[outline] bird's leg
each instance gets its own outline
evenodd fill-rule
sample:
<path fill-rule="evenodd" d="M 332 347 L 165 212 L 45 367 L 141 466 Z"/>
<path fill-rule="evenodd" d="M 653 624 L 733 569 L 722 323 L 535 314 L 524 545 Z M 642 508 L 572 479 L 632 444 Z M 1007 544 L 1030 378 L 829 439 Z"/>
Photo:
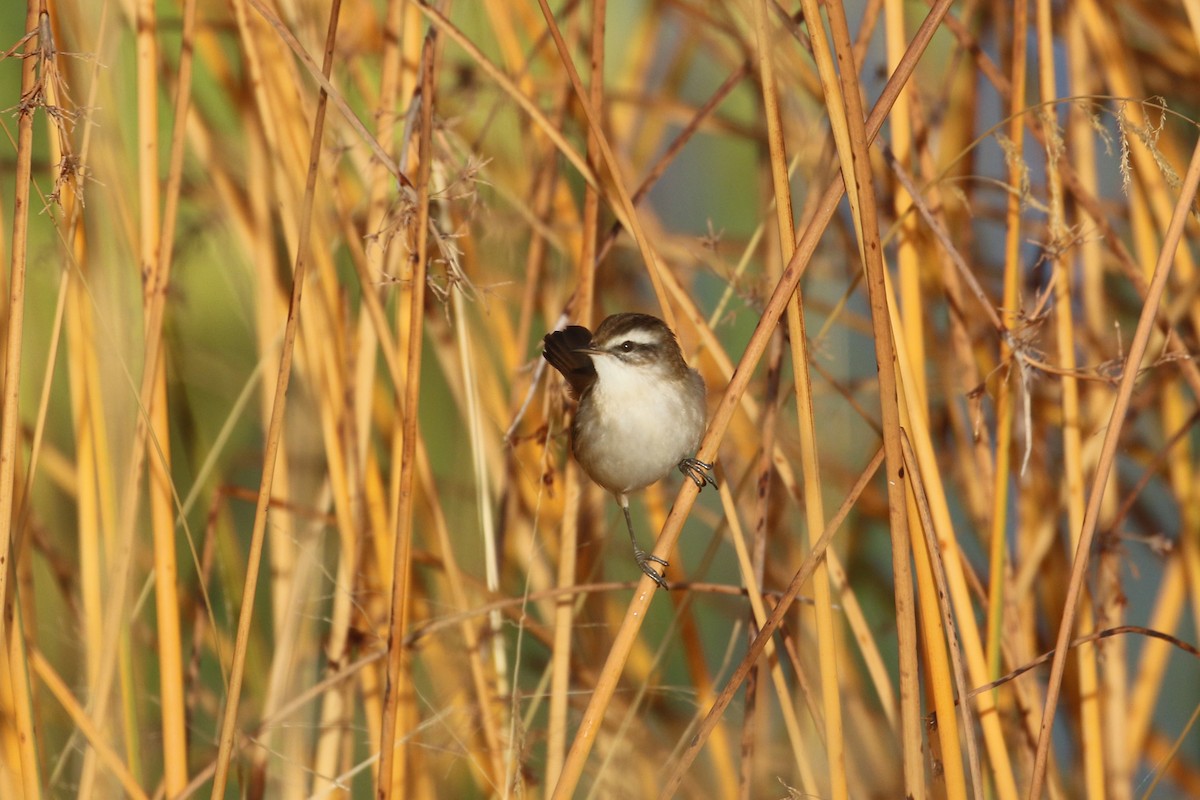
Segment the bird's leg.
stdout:
<path fill-rule="evenodd" d="M 682 460 L 678 465 L 678 469 L 695 483 L 698 488 L 702 490 L 706 485 L 711 485 L 716 489 L 717 483 L 716 479 L 712 472 L 714 466 L 710 463 L 706 463 L 690 457 Z"/>
<path fill-rule="evenodd" d="M 669 588 L 662 574 L 648 562 L 659 563 L 665 569 L 668 565 L 667 561 L 652 554 L 646 553 L 639 545 L 634 534 L 627 498 L 619 495 L 618 500 L 622 508 L 633 548 L 636 562 L 644 573 L 655 581 L 658 586 L 665 589 Z"/>

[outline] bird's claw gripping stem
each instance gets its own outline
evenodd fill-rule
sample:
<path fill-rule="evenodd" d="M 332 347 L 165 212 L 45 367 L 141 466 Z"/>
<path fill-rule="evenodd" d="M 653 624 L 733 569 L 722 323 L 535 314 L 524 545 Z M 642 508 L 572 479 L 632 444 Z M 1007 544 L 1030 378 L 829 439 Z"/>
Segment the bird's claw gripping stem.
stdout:
<path fill-rule="evenodd" d="M 669 588 L 664 578 L 665 568 L 669 565 L 667 561 L 652 554 L 646 554 L 635 542 L 634 549 L 635 559 L 643 572 L 652 579 L 653 579 L 658 586 L 664 589 L 669 589 Z M 660 572 L 649 563 L 654 562 L 660 564 L 663 568 L 663 572 Z"/>
<path fill-rule="evenodd" d="M 702 490 L 705 486 L 710 485 L 717 488 L 717 481 L 712 472 L 713 464 L 700 461 L 695 458 L 685 458 L 679 463 L 678 470 L 694 482 L 698 489 Z"/>

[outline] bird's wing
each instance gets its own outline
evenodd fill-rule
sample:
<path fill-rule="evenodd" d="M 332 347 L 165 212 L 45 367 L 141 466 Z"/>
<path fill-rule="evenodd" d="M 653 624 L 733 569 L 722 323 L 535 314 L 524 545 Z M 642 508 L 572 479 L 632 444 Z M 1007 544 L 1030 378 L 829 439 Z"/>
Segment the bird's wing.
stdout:
<path fill-rule="evenodd" d="M 585 327 L 572 325 L 563 330 L 550 332 L 544 338 L 544 358 L 564 376 L 577 399 L 596 380 L 597 374 L 589 354 L 577 352 L 578 348 L 587 348 L 592 340 L 591 332 Z"/>

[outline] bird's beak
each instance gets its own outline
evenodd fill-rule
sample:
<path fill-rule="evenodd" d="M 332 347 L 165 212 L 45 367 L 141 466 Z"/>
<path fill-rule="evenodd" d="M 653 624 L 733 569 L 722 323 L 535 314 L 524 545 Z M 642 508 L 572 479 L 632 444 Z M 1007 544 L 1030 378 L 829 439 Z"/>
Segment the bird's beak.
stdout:
<path fill-rule="evenodd" d="M 590 347 L 584 347 L 582 348 L 576 348 L 573 352 L 591 355 L 605 355 L 606 351 Z"/>

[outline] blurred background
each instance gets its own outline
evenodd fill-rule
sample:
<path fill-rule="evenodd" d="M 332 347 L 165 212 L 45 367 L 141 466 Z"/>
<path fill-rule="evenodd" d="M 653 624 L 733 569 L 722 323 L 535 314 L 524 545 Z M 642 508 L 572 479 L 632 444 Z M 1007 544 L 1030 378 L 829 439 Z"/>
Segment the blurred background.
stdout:
<path fill-rule="evenodd" d="M 825 225 L 819 201 L 841 177 L 833 124 L 845 114 L 817 66 L 839 37 L 825 4 L 770 1 L 594 0 L 549 3 L 567 61 L 538 2 L 345 0 L 337 6 L 329 79 L 319 79 L 333 9 L 317 0 L 43 2 L 2 14 L 0 244 L 8 274 L 4 400 L 5 643 L 0 660 L 0 797 L 173 797 L 214 794 L 227 797 L 371 797 L 384 769 L 393 797 L 549 797 L 638 581 L 618 506 L 569 461 L 570 401 L 539 352 L 546 331 L 630 310 L 669 318 L 716 408 L 804 231 L 820 236 L 798 260 L 803 327 L 764 325 L 765 350 L 716 449 L 723 491 L 701 493 L 628 659 L 573 796 L 651 797 L 674 778 L 681 797 L 897 797 L 907 790 L 903 753 L 915 754 L 927 796 L 1024 797 L 1033 772 L 1050 663 L 1010 676 L 1053 648 L 1103 440 L 1115 422 L 1121 438 L 1094 529 L 1065 677 L 1049 752 L 1047 797 L 1200 797 L 1200 521 L 1197 225 L 1189 215 L 1145 359 L 1125 362 L 1173 213 L 1197 134 L 1200 105 L 1200 7 L 1194 2 L 954 2 L 913 68 L 901 59 L 932 8 L 914 0 L 833 0 L 849 22 L 847 86 L 870 112 L 893 73 L 903 87 L 870 151 L 877 230 L 844 197 Z M 910 547 L 894 536 L 884 479 L 868 470 L 884 439 L 876 339 L 859 241 L 882 243 L 904 421 L 923 479 L 907 500 Z M 762 620 L 844 502 L 828 556 L 694 761 L 680 759 Z M 651 544 L 681 484 L 674 475 L 632 501 L 640 541 Z M 1110 419 L 1125 369 L 1140 369 L 1128 416 Z M 917 686 L 918 737 L 901 725 L 900 685 Z M 896 597 L 907 597 L 917 638 L 904 650 Z M 309 163 L 322 86 L 328 91 L 314 172 Z M 953 698 L 1008 677 L 970 700 L 962 718 Z M 894 542 L 912 574 L 894 579 Z M 782 235 L 776 205 L 785 198 L 793 213 Z"/>

